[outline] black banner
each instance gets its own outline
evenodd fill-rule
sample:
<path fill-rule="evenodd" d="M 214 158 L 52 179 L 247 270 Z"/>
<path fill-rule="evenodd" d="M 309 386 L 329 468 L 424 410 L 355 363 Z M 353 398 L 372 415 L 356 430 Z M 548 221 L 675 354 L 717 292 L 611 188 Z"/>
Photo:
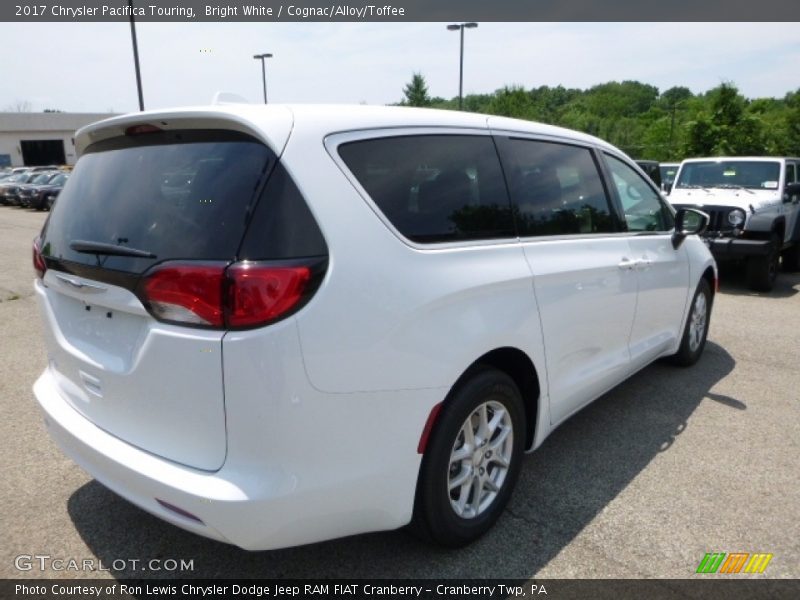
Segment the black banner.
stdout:
<path fill-rule="evenodd" d="M 791 19 L 796 13 L 796 0 L 680 0 L 494 0 L 345 0 L 255 0 L 251 2 L 232 0 L 134 0 L 131 8 L 126 0 L 33 0 L 28 2 L 16 1 L 0 3 L 0 21 L 25 22 L 77 22 L 126 21 L 133 14 L 136 20 L 148 22 L 204 22 L 219 21 L 260 22 L 435 22 L 453 20 L 496 22 L 516 21 L 541 22 L 641 21 L 694 22 L 767 22 Z"/>

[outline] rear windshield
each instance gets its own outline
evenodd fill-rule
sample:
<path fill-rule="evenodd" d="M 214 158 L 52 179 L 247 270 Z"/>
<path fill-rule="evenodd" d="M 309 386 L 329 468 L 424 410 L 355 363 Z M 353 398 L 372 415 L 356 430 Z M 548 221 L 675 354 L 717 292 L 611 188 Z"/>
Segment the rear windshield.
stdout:
<path fill-rule="evenodd" d="M 177 259 L 229 260 L 235 258 L 257 190 L 276 157 L 268 148 L 254 139 L 234 132 L 214 131 L 171 131 L 109 140 L 91 146 L 78 162 L 62 192 L 42 236 L 43 255 L 55 259 L 132 273 L 141 273 L 156 262 Z M 148 258 L 78 252 L 69 247 L 77 242 L 97 243 L 144 251 L 155 256 Z"/>

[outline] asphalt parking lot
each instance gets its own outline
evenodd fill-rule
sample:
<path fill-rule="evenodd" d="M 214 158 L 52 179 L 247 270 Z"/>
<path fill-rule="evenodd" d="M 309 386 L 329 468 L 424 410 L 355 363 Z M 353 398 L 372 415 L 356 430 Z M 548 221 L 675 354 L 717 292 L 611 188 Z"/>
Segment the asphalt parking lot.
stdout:
<path fill-rule="evenodd" d="M 749 292 L 737 272 L 723 272 L 723 287 L 716 300 L 706 354 L 694 368 L 679 369 L 658 362 L 576 415 L 553 434 L 537 452 L 527 456 L 510 508 L 488 535 L 466 549 L 445 551 L 426 546 L 402 532 L 377 533 L 285 550 L 251 553 L 192 535 L 150 516 L 104 488 L 62 455 L 47 436 L 30 389 L 46 362 L 40 323 L 32 291 L 31 242 L 47 215 L 0 205 L 0 404 L 0 462 L 3 472 L 0 577 L 218 577 L 311 578 L 329 577 L 490 578 L 691 578 L 706 552 L 766 552 L 775 555 L 761 577 L 800 578 L 800 276 L 781 274 L 776 290 L 766 296 Z M 192 560 L 193 571 L 173 573 L 135 570 L 67 572 L 16 569 L 16 556 L 41 555 L 66 559 L 99 559 L 107 566 L 117 561 Z"/>

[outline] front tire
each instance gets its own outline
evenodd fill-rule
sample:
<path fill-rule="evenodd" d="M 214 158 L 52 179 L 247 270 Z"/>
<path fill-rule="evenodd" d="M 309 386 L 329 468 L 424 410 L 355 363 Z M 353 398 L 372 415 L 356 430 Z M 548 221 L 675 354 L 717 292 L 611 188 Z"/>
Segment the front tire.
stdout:
<path fill-rule="evenodd" d="M 670 358 L 675 365 L 687 367 L 696 363 L 702 354 L 705 346 L 709 327 L 712 303 L 712 298 L 709 283 L 705 278 L 701 278 L 694 296 L 683 334 L 679 351 Z"/>
<path fill-rule="evenodd" d="M 417 490 L 412 531 L 442 546 L 458 547 L 472 542 L 491 528 L 507 504 L 518 476 L 524 447 L 525 433 L 524 408 L 518 387 L 507 374 L 492 368 L 481 368 L 455 387 L 445 402 L 423 458 Z"/>

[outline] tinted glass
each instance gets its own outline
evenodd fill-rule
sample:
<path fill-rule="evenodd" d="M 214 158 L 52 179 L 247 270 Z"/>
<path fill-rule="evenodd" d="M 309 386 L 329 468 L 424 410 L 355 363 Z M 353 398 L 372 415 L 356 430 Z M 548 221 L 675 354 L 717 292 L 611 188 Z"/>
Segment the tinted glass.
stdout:
<path fill-rule="evenodd" d="M 792 183 L 796 181 L 796 173 L 795 164 L 787 163 L 786 168 L 786 183 Z"/>
<path fill-rule="evenodd" d="M 113 140 L 93 146 L 78 162 L 55 206 L 43 235 L 42 248 L 45 256 L 126 272 L 140 273 L 156 262 L 173 259 L 234 259 L 244 233 L 249 206 L 273 156 L 265 146 L 248 137 L 235 133 L 194 131 L 144 135 Z M 95 242 L 142 250 L 155 254 L 156 258 L 125 257 L 79 253 L 69 247 L 76 240 Z"/>
<path fill-rule="evenodd" d="M 406 237 L 416 242 L 445 242 L 466 239 L 484 239 L 514 237 L 510 206 L 496 150 L 492 139 L 487 136 L 445 135 L 424 135 L 371 139 L 344 144 L 339 147 L 339 154 L 357 179 L 390 222 Z"/>
<path fill-rule="evenodd" d="M 270 177 L 259 200 L 240 252 L 240 258 L 251 260 L 276 259 L 286 259 L 327 255 L 327 246 L 316 222 L 299 190 L 281 163 L 278 163 Z"/>
<path fill-rule="evenodd" d="M 68 179 L 68 175 L 62 173 L 56 176 L 47 183 L 50 185 L 63 185 L 66 181 Z"/>
<path fill-rule="evenodd" d="M 659 166 L 657 162 L 649 161 L 636 161 L 638 165 L 650 178 L 656 185 L 660 187 L 662 182 L 661 176 L 661 172 Z"/>
<path fill-rule="evenodd" d="M 662 183 L 667 184 L 672 184 L 674 180 L 678 170 L 678 165 L 663 165 L 659 167 Z"/>
<path fill-rule="evenodd" d="M 612 232 L 615 228 L 607 197 L 590 150 L 565 144 L 533 140 L 507 139 L 502 142 L 502 155 L 516 216 L 518 229 L 521 236 L 534 236 L 599 233 Z"/>
<path fill-rule="evenodd" d="M 710 187 L 727 188 L 777 189 L 779 180 L 780 162 L 731 160 L 717 161 L 689 162 L 683 164 L 676 188 L 706 188 Z"/>
<path fill-rule="evenodd" d="M 673 219 L 660 196 L 635 170 L 622 161 L 610 155 L 606 155 L 613 181 L 623 207 L 628 231 L 669 231 L 673 225 Z"/>
<path fill-rule="evenodd" d="M 35 176 L 31 182 L 33 184 L 44 184 L 48 182 L 56 176 L 56 174 L 50 173 L 43 173 Z"/>

